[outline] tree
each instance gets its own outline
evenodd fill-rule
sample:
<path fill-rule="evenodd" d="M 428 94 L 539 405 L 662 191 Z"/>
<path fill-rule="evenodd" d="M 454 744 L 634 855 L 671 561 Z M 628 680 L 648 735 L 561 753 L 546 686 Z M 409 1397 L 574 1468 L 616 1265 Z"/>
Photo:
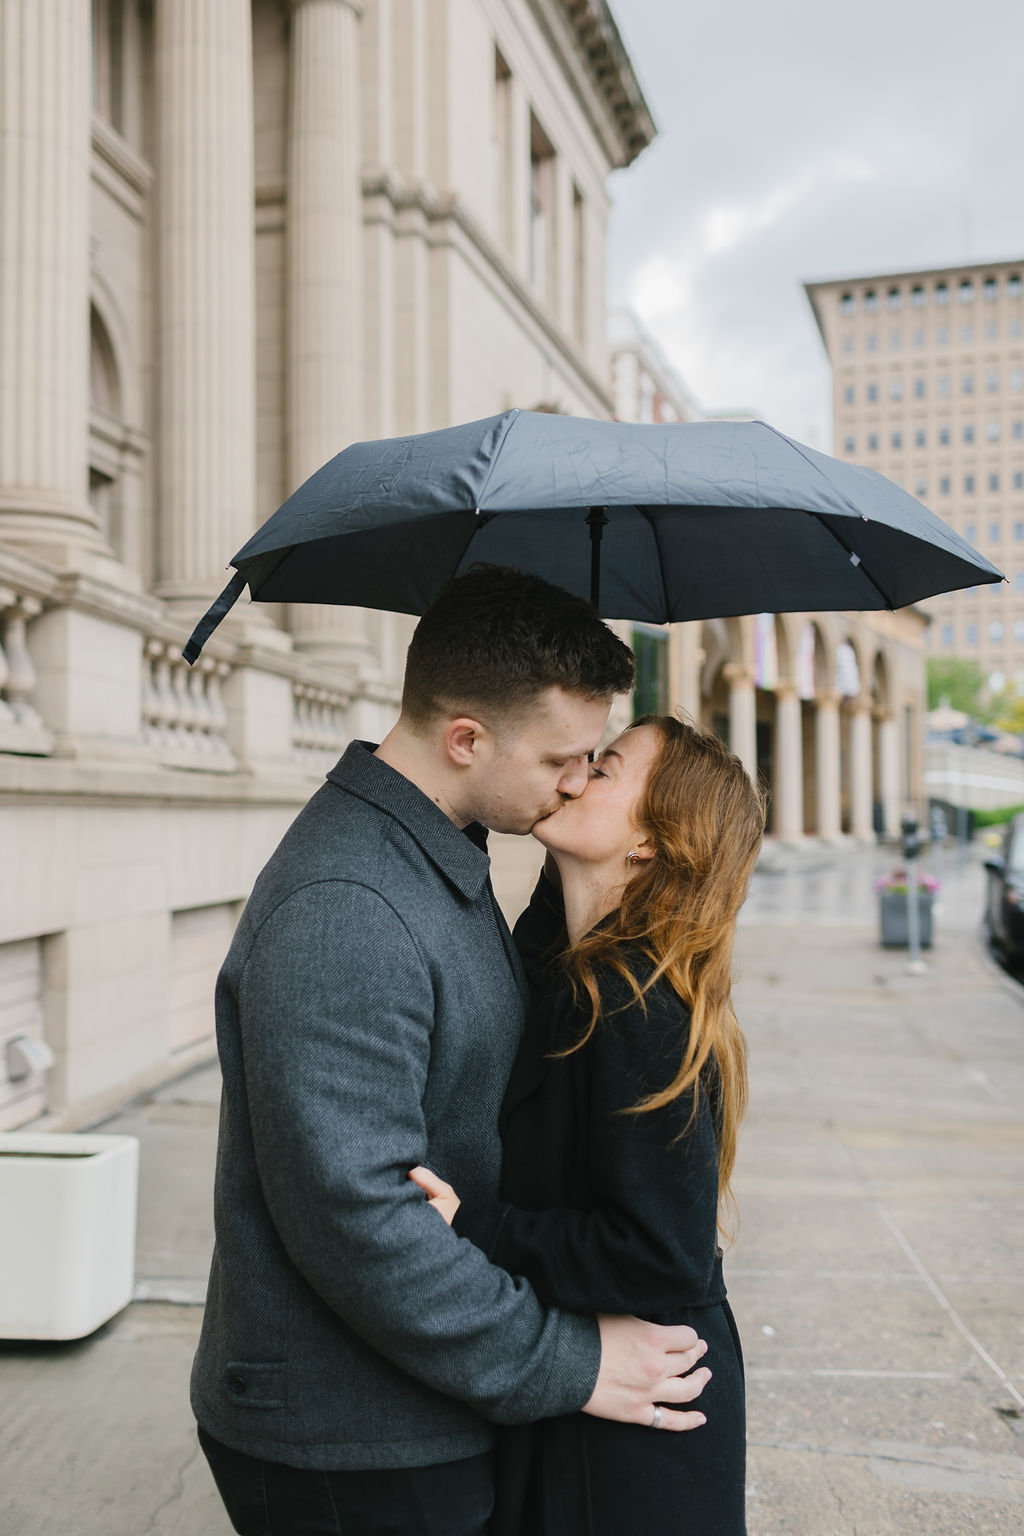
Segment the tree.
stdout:
<path fill-rule="evenodd" d="M 932 657 L 926 662 L 928 709 L 937 708 L 944 700 L 952 708 L 978 718 L 987 718 L 988 710 L 982 698 L 984 681 L 978 661 L 957 657 Z"/>
<path fill-rule="evenodd" d="M 994 722 L 999 729 L 1018 735 L 1024 735 L 1024 698 L 1008 691 L 1000 695 L 993 701 L 997 711 Z"/>

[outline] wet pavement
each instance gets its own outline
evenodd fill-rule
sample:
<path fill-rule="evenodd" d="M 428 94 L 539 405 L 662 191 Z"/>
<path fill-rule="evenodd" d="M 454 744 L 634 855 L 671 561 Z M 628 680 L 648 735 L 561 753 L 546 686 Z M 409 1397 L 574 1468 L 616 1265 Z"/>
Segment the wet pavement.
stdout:
<path fill-rule="evenodd" d="M 893 850 L 769 850 L 756 874 L 738 938 L 736 1004 L 751 1047 L 751 1108 L 742 1139 L 737 1185 L 741 1225 L 725 1269 L 749 1364 L 749 1536 L 1019 1536 L 1024 1522 L 1024 1152 L 1024 989 L 997 969 L 979 936 L 984 883 L 979 855 L 942 849 L 942 880 L 934 943 L 924 975 L 908 975 L 906 953 L 878 947 L 873 880 L 898 860 Z M 136 1301 L 95 1335 L 72 1345 L 0 1345 L 0 1536 L 229 1536 L 230 1529 L 195 1441 L 186 1393 L 212 1239 L 211 1192 L 219 1084 L 215 1068 L 205 1068 L 126 1108 L 102 1127 L 139 1136 L 142 1152 Z M 522 881 L 510 865 L 497 881 L 511 904 Z"/>

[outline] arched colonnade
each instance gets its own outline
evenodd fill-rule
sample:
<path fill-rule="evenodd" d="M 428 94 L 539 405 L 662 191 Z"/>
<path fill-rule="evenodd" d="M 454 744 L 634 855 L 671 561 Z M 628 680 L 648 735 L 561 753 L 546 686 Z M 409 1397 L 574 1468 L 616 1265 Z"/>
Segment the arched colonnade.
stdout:
<path fill-rule="evenodd" d="M 920 670 L 918 645 L 880 628 L 873 616 L 838 614 L 763 614 L 749 617 L 716 619 L 672 626 L 669 637 L 667 691 L 671 700 L 714 729 L 770 788 L 769 832 L 786 842 L 811 836 L 831 842 L 847 836 L 866 841 L 898 834 L 902 812 L 917 798 L 914 788 L 919 772 L 914 746 L 921 702 L 916 690 L 900 688 L 908 642 L 916 663 L 909 675 Z"/>

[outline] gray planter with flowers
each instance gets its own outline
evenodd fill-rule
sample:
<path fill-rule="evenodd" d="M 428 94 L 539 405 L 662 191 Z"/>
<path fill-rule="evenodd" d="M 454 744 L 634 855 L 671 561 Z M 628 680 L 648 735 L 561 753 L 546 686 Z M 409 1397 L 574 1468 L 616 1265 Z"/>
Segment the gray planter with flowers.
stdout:
<path fill-rule="evenodd" d="M 884 886 L 880 891 L 880 918 L 881 946 L 889 948 L 909 948 L 909 921 L 907 886 Z M 921 948 L 932 948 L 934 890 L 919 885 L 917 892 L 919 941 Z"/>

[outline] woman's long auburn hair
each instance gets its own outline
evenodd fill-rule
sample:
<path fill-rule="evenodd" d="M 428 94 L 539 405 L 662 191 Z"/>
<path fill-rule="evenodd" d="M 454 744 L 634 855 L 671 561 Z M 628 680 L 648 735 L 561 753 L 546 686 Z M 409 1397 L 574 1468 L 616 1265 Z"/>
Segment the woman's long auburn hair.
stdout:
<path fill-rule="evenodd" d="M 673 1080 L 632 1107 L 630 1113 L 643 1114 L 662 1108 L 692 1090 L 696 1117 L 700 1091 L 709 1091 L 717 1129 L 719 1198 L 726 1206 L 733 1204 L 730 1186 L 735 1161 L 738 1129 L 747 1105 L 747 1047 L 731 1002 L 732 958 L 736 922 L 764 833 L 766 805 L 764 792 L 752 782 L 742 763 L 710 730 L 673 716 L 645 715 L 630 727 L 652 726 L 662 739 L 637 807 L 638 826 L 652 838 L 656 855 L 635 867 L 616 911 L 566 951 L 562 959 L 579 1001 L 588 998 L 592 1014 L 585 1034 L 569 1048 L 574 1051 L 588 1041 L 603 1014 L 596 968 L 608 968 L 622 976 L 637 1002 L 662 977 L 689 1008 L 691 1016 L 687 1047 Z M 629 964 L 629 950 L 642 952 L 654 964 L 650 975 L 640 983 Z"/>

